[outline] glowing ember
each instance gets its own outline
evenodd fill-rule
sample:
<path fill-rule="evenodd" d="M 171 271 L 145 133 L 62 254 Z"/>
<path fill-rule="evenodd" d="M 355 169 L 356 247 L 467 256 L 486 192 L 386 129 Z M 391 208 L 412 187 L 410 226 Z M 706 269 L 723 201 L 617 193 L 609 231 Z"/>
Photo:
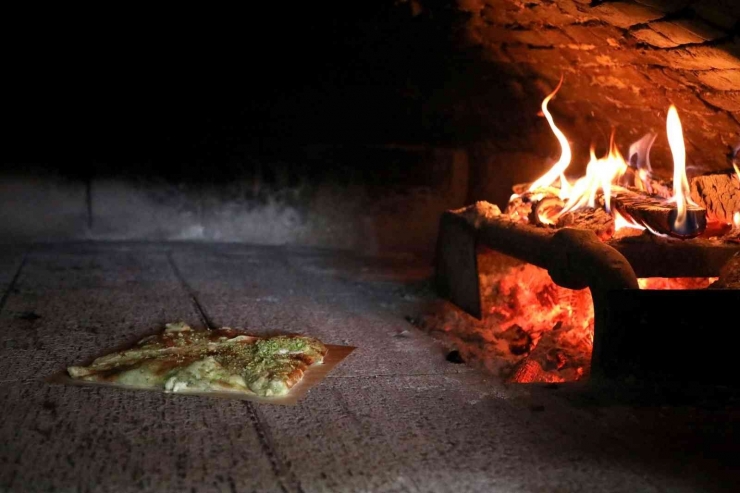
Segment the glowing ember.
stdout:
<path fill-rule="evenodd" d="M 677 290 L 700 289 L 708 288 L 713 282 L 717 281 L 717 277 L 713 277 L 709 278 L 642 278 L 638 279 L 639 289 L 664 290 Z"/>
<path fill-rule="evenodd" d="M 479 277 L 482 299 L 486 314 L 483 320 L 474 319 L 447 302 L 439 301 L 432 311 L 421 318 L 418 325 L 459 351 L 464 361 L 486 369 L 515 383 L 577 381 L 589 374 L 594 330 L 594 310 L 589 289 L 571 290 L 557 286 L 546 271 L 530 264 L 523 263 L 497 253 L 490 253 L 484 257 L 486 265 Z M 641 289 L 700 289 L 708 287 L 717 278 L 650 278 L 638 280 Z"/>

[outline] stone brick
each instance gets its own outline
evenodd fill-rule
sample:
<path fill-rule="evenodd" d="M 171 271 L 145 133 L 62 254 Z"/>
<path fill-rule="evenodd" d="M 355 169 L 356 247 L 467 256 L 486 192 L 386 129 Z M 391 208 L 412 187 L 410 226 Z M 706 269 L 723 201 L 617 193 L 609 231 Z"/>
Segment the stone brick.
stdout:
<path fill-rule="evenodd" d="M 673 104 L 677 107 L 679 114 L 686 113 L 709 115 L 714 114 L 715 110 L 708 107 L 700 97 L 693 92 L 689 91 L 677 91 L 671 93 L 669 96 Z"/>
<path fill-rule="evenodd" d="M 694 70 L 727 69 L 740 69 L 740 60 L 724 49 L 730 48 L 727 44 L 722 46 L 693 46 L 664 52 L 663 55 L 670 66 L 674 68 Z"/>
<path fill-rule="evenodd" d="M 496 2 L 496 6 L 486 5 L 480 14 L 488 23 L 496 25 L 509 25 L 518 23 L 517 10 L 510 5 L 500 5 L 504 2 Z"/>
<path fill-rule="evenodd" d="M 590 45 L 599 48 L 606 48 L 613 47 L 614 44 L 618 44 L 623 35 L 619 29 L 612 26 L 588 25 L 576 25 L 563 26 L 563 32 L 577 44 L 582 45 Z M 609 40 L 612 40 L 611 44 Z"/>
<path fill-rule="evenodd" d="M 557 27 L 578 22 L 584 22 L 590 18 L 571 15 L 552 3 L 531 5 L 529 1 L 526 7 L 506 0 L 494 0 L 487 3 L 484 8 L 480 11 L 480 15 L 489 23 L 504 26 L 520 26 L 524 27 L 545 26 L 552 26 Z"/>
<path fill-rule="evenodd" d="M 601 20 L 610 24 L 626 29 L 635 25 L 649 22 L 660 18 L 664 16 L 663 12 L 647 6 L 638 4 L 622 2 L 610 2 L 602 4 L 590 9 L 590 12 L 595 15 Z"/>
<path fill-rule="evenodd" d="M 572 17 L 574 23 L 585 23 L 600 20 L 591 13 L 591 9 L 589 5 L 582 5 L 583 2 L 579 2 L 565 0 L 556 2 L 560 10 L 564 13 Z"/>
<path fill-rule="evenodd" d="M 716 110 L 713 114 L 707 115 L 696 115 L 693 117 L 695 121 L 700 122 L 700 129 L 707 134 L 711 133 L 721 135 L 734 134 L 740 131 L 736 121 L 732 118 L 732 114 L 729 112 L 721 110 Z M 736 142 L 731 145 L 735 145 L 738 143 Z"/>
<path fill-rule="evenodd" d="M 670 48 L 678 46 L 678 44 L 659 33 L 648 27 L 632 31 L 629 34 L 640 41 L 654 47 L 661 48 Z"/>
<path fill-rule="evenodd" d="M 666 78 L 674 82 L 671 84 L 661 84 L 661 87 L 671 90 L 685 90 L 689 88 L 704 89 L 703 85 L 699 79 L 696 76 L 694 72 L 673 70 L 670 68 L 655 69 L 655 70 L 663 73 Z"/>
<path fill-rule="evenodd" d="M 625 38 L 620 48 L 606 51 L 595 58 L 596 64 L 603 65 L 624 65 L 647 66 L 670 66 L 670 62 L 665 55 L 669 51 L 654 49 L 646 49 L 642 47 L 632 38 Z"/>
<path fill-rule="evenodd" d="M 651 85 L 658 88 L 671 91 L 676 90 L 685 90 L 687 86 L 681 74 L 663 68 L 653 67 L 648 67 L 643 71 L 650 81 Z"/>
<path fill-rule="evenodd" d="M 578 21 L 576 17 L 564 11 L 555 3 L 543 4 L 545 3 L 527 8 L 522 11 L 521 16 L 524 22 L 528 24 L 539 24 L 549 26 L 559 27 L 573 23 Z"/>
<path fill-rule="evenodd" d="M 740 90 L 740 70 L 720 70 L 716 71 L 701 72 L 697 74 L 698 79 L 704 84 L 714 89 L 725 91 Z"/>
<path fill-rule="evenodd" d="M 459 0 L 457 3 L 459 9 L 465 12 L 476 14 L 480 12 L 484 8 L 484 4 L 479 0 Z"/>
<path fill-rule="evenodd" d="M 559 31 L 552 29 L 546 30 L 537 30 L 539 31 L 521 30 L 511 31 L 511 36 L 519 42 L 535 47 L 543 47 L 564 46 L 570 44 L 571 40 Z"/>
<path fill-rule="evenodd" d="M 484 44 L 498 44 L 509 43 L 518 41 L 513 33 L 520 32 L 497 25 L 485 25 L 476 30 L 483 45 Z"/>
<path fill-rule="evenodd" d="M 740 6 L 736 0 L 703 0 L 692 3 L 691 8 L 698 16 L 712 24 L 722 27 L 729 30 L 736 26 L 740 19 Z"/>
<path fill-rule="evenodd" d="M 645 5 L 659 11 L 666 13 L 673 13 L 678 11 L 686 7 L 690 2 L 690 0 L 635 0 L 640 4 Z"/>
<path fill-rule="evenodd" d="M 654 22 L 650 24 L 650 28 L 667 38 L 676 45 L 696 43 L 701 43 L 717 39 L 725 35 L 725 33 L 706 24 L 700 21 L 683 19 L 683 20 L 664 21 Z"/>
<path fill-rule="evenodd" d="M 726 111 L 735 112 L 740 112 L 740 91 L 734 91 L 732 92 L 705 92 L 701 94 L 701 99 L 712 106 Z"/>

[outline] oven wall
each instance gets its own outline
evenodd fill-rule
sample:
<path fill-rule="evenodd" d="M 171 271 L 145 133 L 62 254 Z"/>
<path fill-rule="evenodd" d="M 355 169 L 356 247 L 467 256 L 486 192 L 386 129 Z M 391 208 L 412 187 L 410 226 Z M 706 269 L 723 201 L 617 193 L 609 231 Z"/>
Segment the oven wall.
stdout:
<path fill-rule="evenodd" d="M 58 239 L 240 241 L 267 244 L 308 245 L 370 252 L 433 251 L 440 211 L 481 199 L 504 205 L 514 183 L 527 181 L 543 172 L 558 154 L 557 144 L 539 111 L 540 100 L 564 77 L 563 87 L 550 109 L 574 145 L 574 171 L 584 166 L 589 145 L 604 149 L 613 126 L 622 148 L 649 130 L 662 130 L 669 102 L 677 104 L 687 136 L 690 173 L 727 167 L 730 149 L 740 141 L 740 64 L 736 34 L 738 9 L 731 1 L 676 2 L 474 1 L 401 0 L 384 2 L 362 9 L 339 9 L 335 5 L 255 6 L 248 16 L 207 16 L 197 11 L 187 18 L 115 12 L 123 27 L 113 26 L 104 15 L 95 23 L 81 22 L 86 16 L 17 16 L 9 36 L 14 40 L 6 65 L 9 83 L 6 132 L 0 183 L 0 237 L 5 241 Z M 652 163 L 663 176 L 671 175 L 664 135 L 657 140 Z"/>
<path fill-rule="evenodd" d="M 481 61 L 478 87 L 473 91 L 483 123 L 489 126 L 477 153 L 483 156 L 472 164 L 488 179 L 477 179 L 470 198 L 494 197 L 503 202 L 510 191 L 493 179 L 502 170 L 516 165 L 521 171 L 516 177 L 526 182 L 547 166 L 541 161 L 532 168 L 518 162 L 538 162 L 527 154 L 558 156 L 545 120 L 537 116 L 539 101 L 564 78 L 563 86 L 549 108 L 574 147 L 573 170 L 583 169 L 592 143 L 602 153 L 606 148 L 613 128 L 622 152 L 626 154 L 629 144 L 651 130 L 659 134 L 650 158 L 657 173 L 668 179 L 673 168 L 665 135 L 665 116 L 670 103 L 676 104 L 684 127 L 689 174 L 728 168 L 730 154 L 740 142 L 740 46 L 737 34 L 740 4 L 727 0 L 691 1 L 569 1 L 459 0 L 459 8 L 467 14 L 463 34 L 470 50 L 477 52 Z"/>

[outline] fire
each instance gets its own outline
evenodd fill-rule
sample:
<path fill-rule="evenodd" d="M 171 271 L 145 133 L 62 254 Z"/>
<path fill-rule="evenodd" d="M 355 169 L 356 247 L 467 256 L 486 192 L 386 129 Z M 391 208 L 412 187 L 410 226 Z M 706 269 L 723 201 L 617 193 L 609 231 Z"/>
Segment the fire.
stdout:
<path fill-rule="evenodd" d="M 602 189 L 606 210 L 611 212 L 610 201 L 612 183 L 617 182 L 627 169 L 627 165 L 614 143 L 614 137 L 612 133 L 608 155 L 602 158 L 596 158 L 593 146 L 590 152 L 590 161 L 587 167 L 586 175 L 578 180 L 569 190 L 566 204 L 561 214 L 584 207 L 596 208 L 596 201 L 597 193 Z"/>
<path fill-rule="evenodd" d="M 573 182 L 568 180 L 565 173 L 572 160 L 572 152 L 567 138 L 557 126 L 548 108 L 549 104 L 562 85 L 562 78 L 555 90 L 544 98 L 541 109 L 561 147 L 560 158 L 547 172 L 533 182 L 529 188 L 529 202 L 549 201 L 546 206 L 542 206 L 536 216 L 543 225 L 555 225 L 563 214 L 585 208 L 602 207 L 614 217 L 615 231 L 625 228 L 647 230 L 654 234 L 665 235 L 655 232 L 653 228 L 626 215 L 620 215 L 618 211 L 612 208 L 612 197 L 616 194 L 622 194 L 627 191 L 619 186 L 629 186 L 648 194 L 665 204 L 675 204 L 675 216 L 670 219 L 673 232 L 678 236 L 693 232 L 687 213 L 689 206 L 698 207 L 690 198 L 690 189 L 686 172 L 686 154 L 681 123 L 675 106 L 671 105 L 667 115 L 666 127 L 668 139 L 674 162 L 673 190 L 670 199 L 664 199 L 672 192 L 662 185 L 655 185 L 657 189 L 653 190 L 655 182 L 651 178 L 650 149 L 658 134 L 650 133 L 631 145 L 629 151 L 629 162 L 625 160 L 617 147 L 612 133 L 607 154 L 598 158 L 592 146 L 585 175 Z M 740 218 L 736 218 L 736 226 L 740 228 Z M 522 196 L 514 194 L 511 202 Z M 557 203 L 556 197 L 562 201 L 562 205 Z M 631 167 L 632 173 L 626 174 Z"/>
<path fill-rule="evenodd" d="M 552 116 L 547 107 L 550 101 L 558 91 L 562 85 L 563 79 L 561 78 L 560 82 L 553 92 L 544 99 L 541 105 L 541 109 L 560 145 L 561 149 L 561 154 L 559 159 L 555 165 L 546 173 L 532 184 L 529 190 L 533 191 L 551 186 L 560 178 L 561 184 L 561 190 L 567 190 L 569 186 L 564 174 L 570 163 L 572 158 L 572 154 L 570 146 L 567 139 L 561 130 L 555 124 Z"/>
<path fill-rule="evenodd" d="M 690 189 L 685 170 L 686 155 L 682 127 L 675 105 L 671 105 L 668 112 L 666 125 L 669 144 L 674 162 L 673 188 L 674 194 L 670 201 L 676 204 L 677 208 L 677 214 L 674 223 L 674 227 L 676 231 L 682 231 L 686 228 L 687 205 L 697 205 L 689 199 Z"/>
<path fill-rule="evenodd" d="M 616 211 L 614 211 L 614 222 L 615 232 L 626 228 L 641 230 L 645 230 L 645 227 L 632 221 L 627 219 Z"/>
<path fill-rule="evenodd" d="M 512 382 L 558 382 L 579 380 L 589 375 L 594 333 L 594 309 L 589 289 L 573 290 L 556 285 L 546 270 L 510 258 L 494 252 L 487 252 L 485 264 L 494 266 L 479 275 L 482 300 L 486 314 L 482 320 L 474 319 L 445 301 L 431 307 L 418 322 L 419 326 L 458 350 L 466 362 L 481 367 Z M 638 280 L 640 289 L 705 289 L 717 278 L 647 278 Z"/>

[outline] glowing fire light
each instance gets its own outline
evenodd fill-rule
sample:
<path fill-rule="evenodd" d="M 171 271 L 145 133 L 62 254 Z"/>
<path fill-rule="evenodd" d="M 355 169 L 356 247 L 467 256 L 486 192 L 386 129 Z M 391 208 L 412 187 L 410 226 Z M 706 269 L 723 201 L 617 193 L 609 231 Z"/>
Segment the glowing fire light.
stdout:
<path fill-rule="evenodd" d="M 632 228 L 649 231 L 653 234 L 665 236 L 625 215 L 621 215 L 611 208 L 611 199 L 616 187 L 622 185 L 635 188 L 649 194 L 668 195 L 663 191 L 653 190 L 649 157 L 650 149 L 656 138 L 656 134 L 650 133 L 631 145 L 629 151 L 629 164 L 622 156 L 616 145 L 612 134 L 606 156 L 597 158 L 592 147 L 585 175 L 574 182 L 569 182 L 564 174 L 572 159 L 572 152 L 566 136 L 555 124 L 547 106 L 563 84 L 562 77 L 556 89 L 544 98 L 541 106 L 542 112 L 560 145 L 561 151 L 560 158 L 548 171 L 529 186 L 530 202 L 539 202 L 549 196 L 555 196 L 565 203 L 561 206 L 549 204 L 537 212 L 541 224 L 556 224 L 563 214 L 586 207 L 597 208 L 597 199 L 614 218 L 615 229 Z M 693 232 L 688 213 L 689 207 L 698 207 L 690 198 L 690 189 L 686 172 L 686 154 L 681 123 L 675 106 L 671 105 L 668 112 L 666 125 L 669 143 L 674 162 L 673 196 L 667 202 L 676 204 L 675 217 L 671 219 L 673 231 L 677 236 Z M 740 219 L 736 216 L 734 220 L 736 227 L 740 228 Z M 626 174 L 630 167 L 634 168 L 632 174 Z M 511 201 L 521 196 L 514 194 Z M 736 167 L 740 177 L 740 170 Z"/>
<path fill-rule="evenodd" d="M 690 189 L 687 177 L 685 171 L 685 165 L 686 157 L 682 126 L 675 106 L 671 105 L 668 112 L 666 125 L 669 144 L 674 162 L 673 189 L 675 195 L 668 201 L 677 205 L 677 214 L 673 226 L 676 231 L 683 231 L 686 225 L 687 209 L 688 205 L 697 206 L 689 197 Z"/>
<path fill-rule="evenodd" d="M 657 137 L 657 134 L 650 132 L 637 141 L 630 145 L 628 156 L 629 164 L 637 168 L 638 174 L 635 180 L 635 187 L 639 190 L 645 191 L 649 193 L 654 193 L 649 179 L 652 169 L 649 158 L 650 150 Z"/>
<path fill-rule="evenodd" d="M 645 230 L 645 227 L 632 221 L 627 219 L 623 216 L 617 211 L 614 211 L 614 224 L 615 232 L 625 228 L 630 228 L 640 230 Z"/>
<path fill-rule="evenodd" d="M 563 79 L 561 78 L 560 82 L 553 92 L 544 99 L 541 105 L 541 109 L 560 145 L 561 149 L 561 155 L 558 161 L 548 172 L 533 183 L 528 191 L 532 191 L 550 186 L 559 178 L 561 183 L 561 190 L 566 192 L 570 187 L 564 175 L 564 171 L 568 168 L 572 158 L 572 153 L 567 139 L 560 129 L 555 124 L 552 116 L 547 108 L 548 103 L 556 94 L 562 85 Z"/>
<path fill-rule="evenodd" d="M 593 146 L 590 152 L 591 157 L 584 177 L 576 181 L 569 191 L 568 200 L 562 212 L 565 213 L 583 207 L 595 207 L 596 196 L 599 190 L 603 190 L 603 194 L 606 210 L 611 213 L 610 201 L 612 184 L 622 176 L 627 169 L 627 165 L 614 143 L 613 133 L 609 151 L 606 157 L 596 158 Z"/>

